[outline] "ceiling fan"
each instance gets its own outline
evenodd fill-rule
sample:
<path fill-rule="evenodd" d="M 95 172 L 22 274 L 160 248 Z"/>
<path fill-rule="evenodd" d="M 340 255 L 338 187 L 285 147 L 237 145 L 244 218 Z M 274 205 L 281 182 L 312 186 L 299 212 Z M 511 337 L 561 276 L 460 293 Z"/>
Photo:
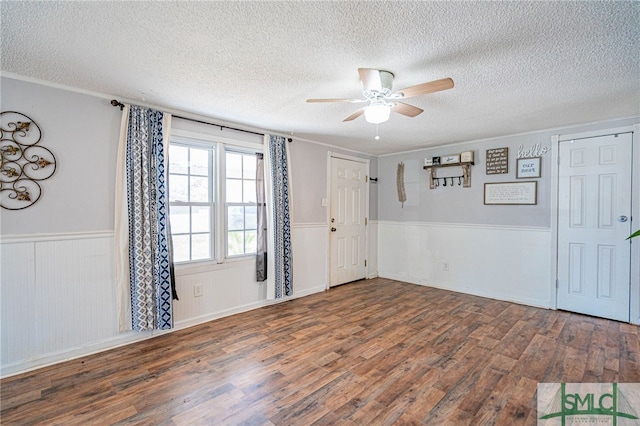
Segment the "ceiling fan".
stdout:
<path fill-rule="evenodd" d="M 347 117 L 343 121 L 351 121 L 364 114 L 366 120 L 371 123 L 378 124 L 388 120 L 391 111 L 410 117 L 415 117 L 424 111 L 419 108 L 402 102 L 398 100 L 450 89 L 454 87 L 454 83 L 451 77 L 415 85 L 392 93 L 392 86 L 394 75 L 389 71 L 365 68 L 359 68 L 358 70 L 363 87 L 363 99 L 336 98 L 330 99 L 306 99 L 309 103 L 326 102 L 339 102 L 362 103 L 366 102 L 370 104 L 359 109 Z"/>

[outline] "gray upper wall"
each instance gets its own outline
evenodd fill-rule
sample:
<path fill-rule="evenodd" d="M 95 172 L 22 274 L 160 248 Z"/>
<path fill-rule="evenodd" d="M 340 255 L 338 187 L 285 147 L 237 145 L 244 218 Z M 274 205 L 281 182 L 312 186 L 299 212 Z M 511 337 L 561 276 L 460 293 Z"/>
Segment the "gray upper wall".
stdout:
<path fill-rule="evenodd" d="M 376 177 L 377 173 L 377 161 L 375 157 L 343 151 L 329 146 L 297 140 L 293 137 L 293 141 L 289 146 L 293 195 L 293 220 L 297 223 L 328 223 L 328 207 L 322 207 L 321 203 L 323 198 L 328 198 L 327 178 L 328 156 L 329 152 L 349 155 L 355 157 L 359 157 L 370 160 L 370 176 Z M 377 186 L 373 183 L 370 187 L 369 206 L 369 217 L 373 220 L 377 219 L 378 213 Z"/>
<path fill-rule="evenodd" d="M 327 153 L 331 151 L 370 159 L 370 176 L 379 178 L 378 182 L 370 185 L 370 220 L 414 221 L 549 227 L 551 222 L 550 199 L 550 153 L 542 157 L 542 176 L 538 181 L 538 204 L 534 206 L 483 206 L 483 183 L 515 180 L 515 160 L 520 144 L 527 148 L 535 144 L 550 147 L 552 134 L 567 134 L 632 125 L 640 120 L 636 118 L 582 126 L 567 129 L 504 137 L 377 158 L 345 151 L 338 148 L 294 139 L 290 144 L 293 223 L 327 223 L 327 207 L 321 207 L 321 199 L 327 197 Z M 17 111 L 25 114 L 37 122 L 42 131 L 41 145 L 51 150 L 57 158 L 58 167 L 53 177 L 42 183 L 43 192 L 40 200 L 29 208 L 17 211 L 0 210 L 0 235 L 111 231 L 113 227 L 115 165 L 121 117 L 120 109 L 110 106 L 109 99 L 2 76 L 0 80 L 0 102 L 3 111 Z M 427 174 L 422 168 L 424 158 L 466 151 L 474 150 L 476 163 L 472 168 L 472 188 L 443 187 L 433 190 L 428 189 Z M 486 148 L 510 147 L 509 175 L 504 176 L 486 176 L 484 160 Z M 407 199 L 403 209 L 397 200 L 396 168 L 399 161 L 405 162 Z M 460 174 L 460 167 L 438 169 L 439 176 Z M 198 131 L 193 125 L 174 120 L 174 127 Z M 256 141 L 255 137 L 244 134 L 242 138 Z"/>
<path fill-rule="evenodd" d="M 65 233 L 114 230 L 114 190 L 115 168 L 121 118 L 120 110 L 111 106 L 109 100 L 76 92 L 4 77 L 0 81 L 1 92 L 0 97 L 2 111 L 14 111 L 27 115 L 39 125 L 42 137 L 39 144 L 53 152 L 57 161 L 57 169 L 51 178 L 41 182 L 42 192 L 40 199 L 34 204 L 26 209 L 14 211 L 0 209 L 0 235 L 15 234 Z"/>
<path fill-rule="evenodd" d="M 380 157 L 378 161 L 379 180 L 378 185 L 379 208 L 378 213 L 379 220 L 398 221 L 410 221 L 444 223 L 544 227 L 551 227 L 551 139 L 553 135 L 572 134 L 619 127 L 630 126 L 638 122 L 638 118 L 619 120 L 591 125 L 578 126 L 570 128 L 497 138 Z M 521 146 L 526 150 L 534 146 L 547 147 L 550 151 L 541 157 L 541 177 L 537 179 L 525 179 L 538 181 L 537 205 L 484 205 L 484 183 L 491 182 L 525 181 L 516 178 L 516 159 Z M 471 167 L 471 188 L 466 188 L 456 185 L 429 189 L 428 174 L 423 168 L 425 158 L 459 153 L 465 151 L 474 151 L 475 165 Z M 486 175 L 486 149 L 509 147 L 509 157 L 508 174 L 496 175 Z M 405 184 L 407 200 L 403 208 L 397 197 L 397 166 L 402 161 L 405 165 Z M 437 168 L 437 175 L 441 177 L 462 175 L 461 167 Z"/>
<path fill-rule="evenodd" d="M 110 99 L 7 77 L 0 77 L 0 104 L 3 111 L 16 111 L 27 115 L 40 126 L 42 133 L 41 145 L 51 150 L 56 157 L 58 166 L 54 175 L 48 180 L 42 182 L 42 195 L 39 201 L 26 209 L 15 211 L 0 209 L 0 235 L 11 235 L 110 231 L 114 228 L 114 195 L 115 169 L 121 118 L 121 111 L 111 106 Z M 301 141 L 294 140 L 290 145 L 293 222 L 298 223 L 326 223 L 327 208 L 321 206 L 321 199 L 327 197 L 327 151 L 342 152 L 337 148 Z M 173 119 L 172 128 L 198 133 L 210 133 L 240 141 L 260 143 L 263 137 L 228 130 L 178 119 Z M 370 217 L 374 220 L 377 216 L 376 188 L 373 184 L 370 199 Z M 376 157 L 344 153 L 370 159 L 372 176 L 377 172 Z"/>

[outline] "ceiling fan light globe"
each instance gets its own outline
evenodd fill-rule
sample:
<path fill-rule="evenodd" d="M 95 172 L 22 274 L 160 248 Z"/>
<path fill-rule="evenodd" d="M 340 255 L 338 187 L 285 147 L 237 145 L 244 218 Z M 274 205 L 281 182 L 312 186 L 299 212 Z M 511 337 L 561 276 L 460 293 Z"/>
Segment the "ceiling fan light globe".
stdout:
<path fill-rule="evenodd" d="M 365 109 L 364 113 L 366 121 L 373 124 L 377 124 L 385 122 L 389 119 L 390 113 L 390 108 L 385 105 L 370 105 Z"/>

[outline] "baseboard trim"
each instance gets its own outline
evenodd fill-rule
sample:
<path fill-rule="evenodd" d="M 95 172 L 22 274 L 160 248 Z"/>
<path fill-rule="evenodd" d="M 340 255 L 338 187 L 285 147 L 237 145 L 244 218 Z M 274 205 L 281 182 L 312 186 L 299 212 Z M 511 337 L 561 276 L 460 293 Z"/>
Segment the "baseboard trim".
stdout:
<path fill-rule="evenodd" d="M 501 295 L 495 294 L 488 292 L 469 290 L 432 282 L 426 283 L 422 279 L 387 273 L 379 274 L 380 278 L 385 278 L 417 285 L 429 287 L 465 294 L 486 298 L 519 304 L 529 306 L 545 309 L 552 309 L 551 307 L 550 301 L 543 301 L 535 299 L 519 298 L 506 298 Z"/>
<path fill-rule="evenodd" d="M 176 322 L 173 329 L 167 330 L 157 330 L 142 332 L 131 331 L 88 345 L 72 348 L 64 351 L 46 354 L 38 357 L 16 363 L 3 365 L 0 369 L 0 378 L 5 378 L 35 370 L 56 364 L 80 358 L 160 336 L 215 320 L 263 307 L 277 304 L 325 291 L 325 286 L 317 286 L 299 292 L 287 298 L 260 301 L 189 319 Z"/>

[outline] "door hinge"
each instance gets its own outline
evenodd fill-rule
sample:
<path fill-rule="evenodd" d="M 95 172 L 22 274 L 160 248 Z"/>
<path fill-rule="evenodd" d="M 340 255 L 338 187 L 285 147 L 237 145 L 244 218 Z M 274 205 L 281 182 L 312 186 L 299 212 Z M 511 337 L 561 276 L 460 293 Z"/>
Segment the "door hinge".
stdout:
<path fill-rule="evenodd" d="M 364 265 L 366 268 L 367 264 L 367 260 L 364 260 Z"/>
<path fill-rule="evenodd" d="M 368 225 L 368 220 L 365 216 L 364 223 L 365 221 L 365 226 Z"/>
<path fill-rule="evenodd" d="M 559 279 L 556 279 L 555 284 L 556 288 L 559 288 Z"/>
<path fill-rule="evenodd" d="M 365 183 L 368 182 L 368 177 L 369 176 L 365 175 Z"/>

